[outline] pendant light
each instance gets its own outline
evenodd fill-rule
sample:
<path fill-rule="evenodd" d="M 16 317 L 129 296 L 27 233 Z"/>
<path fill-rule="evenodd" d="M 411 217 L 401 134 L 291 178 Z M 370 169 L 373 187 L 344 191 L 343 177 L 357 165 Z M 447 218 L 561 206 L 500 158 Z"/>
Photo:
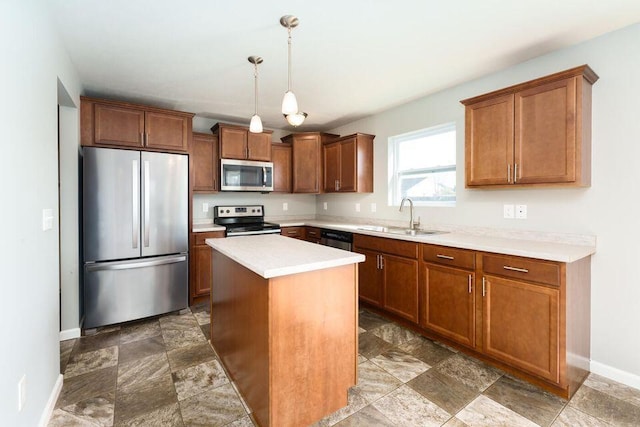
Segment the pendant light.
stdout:
<path fill-rule="evenodd" d="M 288 33 L 288 88 L 283 98 L 282 105 L 282 113 L 290 124 L 295 127 L 303 123 L 308 114 L 299 111 L 297 100 L 291 89 L 291 45 L 292 43 L 291 30 L 298 26 L 299 22 L 298 18 L 292 15 L 285 15 L 280 18 L 280 24 L 287 29 Z"/>
<path fill-rule="evenodd" d="M 250 122 L 249 131 L 253 133 L 263 133 L 263 127 L 261 119 L 258 114 L 258 65 L 262 63 L 263 59 L 258 56 L 248 56 L 248 61 L 254 65 L 254 84 L 255 106 L 255 110 L 254 114 L 251 118 Z"/>

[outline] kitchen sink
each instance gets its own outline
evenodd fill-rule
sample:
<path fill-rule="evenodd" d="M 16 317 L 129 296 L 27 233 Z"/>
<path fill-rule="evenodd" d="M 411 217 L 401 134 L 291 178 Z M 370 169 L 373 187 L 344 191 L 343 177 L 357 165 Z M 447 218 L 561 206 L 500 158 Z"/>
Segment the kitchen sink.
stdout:
<path fill-rule="evenodd" d="M 399 227 L 370 226 L 363 226 L 357 228 L 360 230 L 370 231 L 402 235 L 418 236 L 423 235 L 431 235 L 447 233 L 446 231 L 432 230 L 423 230 L 417 229 L 413 230 L 405 228 Z"/>

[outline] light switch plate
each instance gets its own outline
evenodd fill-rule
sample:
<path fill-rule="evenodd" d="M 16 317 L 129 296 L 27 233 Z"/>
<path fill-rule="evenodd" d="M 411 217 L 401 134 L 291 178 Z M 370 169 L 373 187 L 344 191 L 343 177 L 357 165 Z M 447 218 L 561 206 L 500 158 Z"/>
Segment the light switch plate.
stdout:
<path fill-rule="evenodd" d="M 326 210 L 328 209 L 328 204 L 327 202 L 323 202 L 323 209 Z"/>
<path fill-rule="evenodd" d="M 282 207 L 283 211 L 288 211 L 288 204 L 287 202 L 283 202 Z"/>
<path fill-rule="evenodd" d="M 371 203 L 371 212 L 374 213 L 377 211 L 377 207 L 376 203 Z"/>
<path fill-rule="evenodd" d="M 503 217 L 507 219 L 513 219 L 514 217 L 514 205 L 512 204 L 504 204 L 503 207 Z"/>
<path fill-rule="evenodd" d="M 355 210 L 356 212 L 360 212 L 361 211 L 361 207 L 360 203 L 355 203 Z"/>
<path fill-rule="evenodd" d="M 23 374 L 18 384 L 18 409 L 19 413 L 23 409 L 26 402 L 26 374 Z"/>
<path fill-rule="evenodd" d="M 518 219 L 526 219 L 527 217 L 527 205 L 516 205 L 515 212 L 515 217 Z"/>
<path fill-rule="evenodd" d="M 204 213 L 208 213 L 209 209 L 209 204 L 205 202 L 205 203 L 202 204 L 202 208 Z"/>

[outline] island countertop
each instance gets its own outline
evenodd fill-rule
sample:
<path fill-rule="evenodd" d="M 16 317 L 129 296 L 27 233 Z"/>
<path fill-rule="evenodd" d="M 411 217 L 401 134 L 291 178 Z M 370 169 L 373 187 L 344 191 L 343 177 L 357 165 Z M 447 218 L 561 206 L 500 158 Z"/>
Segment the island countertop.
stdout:
<path fill-rule="evenodd" d="M 223 239 L 207 239 L 206 242 L 209 246 L 243 266 L 264 278 L 270 278 L 346 265 L 358 263 L 365 261 L 364 255 L 273 234 L 242 236 Z"/>

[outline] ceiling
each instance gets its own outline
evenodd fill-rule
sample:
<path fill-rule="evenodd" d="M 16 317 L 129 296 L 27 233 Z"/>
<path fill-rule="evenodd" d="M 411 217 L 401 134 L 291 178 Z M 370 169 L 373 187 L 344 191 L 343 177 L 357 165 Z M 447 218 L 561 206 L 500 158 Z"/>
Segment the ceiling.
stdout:
<path fill-rule="evenodd" d="M 247 123 L 254 110 L 253 65 L 246 60 L 249 55 L 259 55 L 265 59 L 259 67 L 259 113 L 266 128 L 291 130 L 280 113 L 280 104 L 287 87 L 287 30 L 279 25 L 280 16 L 291 14 L 299 17 L 300 25 L 293 30 L 292 87 L 301 108 L 310 115 L 300 130 L 327 130 L 558 49 L 640 21 L 640 0 L 459 0 L 455 1 L 415 0 L 344 0 L 306 1 L 254 0 L 232 1 L 200 0 L 49 0 L 54 19 L 87 95 L 127 100 L 196 113 L 200 116 Z"/>

